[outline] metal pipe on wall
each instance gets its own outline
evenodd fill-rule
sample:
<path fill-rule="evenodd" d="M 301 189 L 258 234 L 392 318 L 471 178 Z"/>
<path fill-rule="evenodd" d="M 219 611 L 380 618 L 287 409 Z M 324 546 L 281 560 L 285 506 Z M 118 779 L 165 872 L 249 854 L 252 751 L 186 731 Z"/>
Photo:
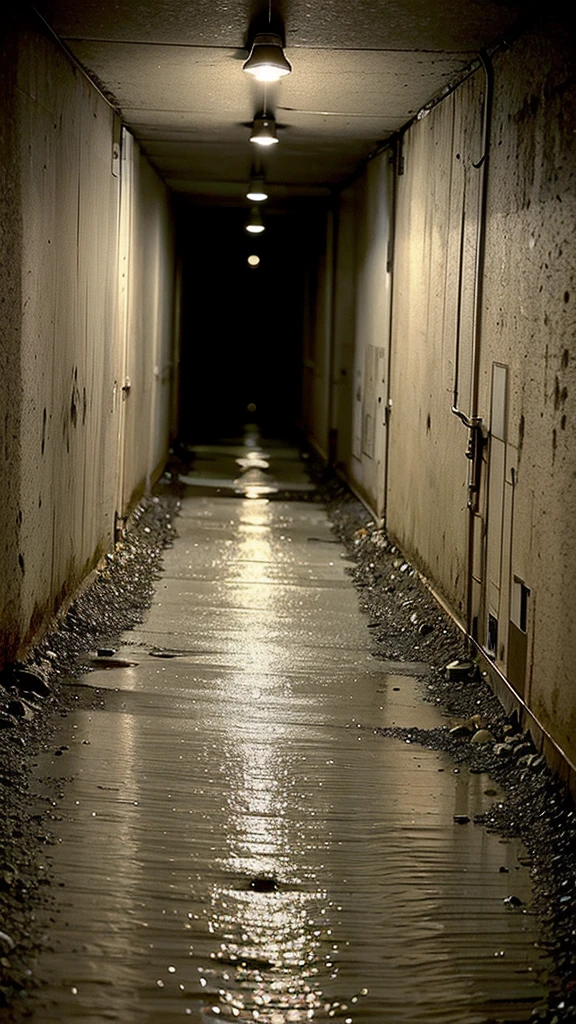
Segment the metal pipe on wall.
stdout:
<path fill-rule="evenodd" d="M 487 182 L 493 90 L 493 70 L 488 55 L 482 52 L 478 55 L 485 74 L 485 90 L 482 132 L 482 151 L 479 159 L 471 165 L 480 171 L 474 284 L 471 374 L 471 394 L 469 415 L 461 410 L 458 403 L 458 381 L 460 349 L 461 286 L 459 290 L 454 382 L 452 412 L 465 424 L 469 431 L 469 436 L 466 456 L 470 461 L 468 476 L 467 588 L 466 601 L 466 629 L 469 638 L 473 637 L 474 630 L 473 613 L 473 586 L 475 519 L 478 509 L 478 498 L 480 483 L 483 444 L 482 421 L 478 414 L 483 285 L 485 253 Z M 463 215 L 460 255 L 460 274 L 462 271 L 464 228 L 464 219 Z"/>

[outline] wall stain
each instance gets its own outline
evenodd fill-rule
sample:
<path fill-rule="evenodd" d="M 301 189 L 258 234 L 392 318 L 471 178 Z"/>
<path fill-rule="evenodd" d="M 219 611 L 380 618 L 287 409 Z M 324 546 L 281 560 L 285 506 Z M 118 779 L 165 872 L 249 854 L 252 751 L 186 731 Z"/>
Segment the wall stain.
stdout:
<path fill-rule="evenodd" d="M 540 98 L 534 94 L 531 94 L 525 98 L 523 104 L 513 117 L 514 124 L 524 124 L 535 116 L 540 106 Z"/>
<path fill-rule="evenodd" d="M 568 395 L 568 391 L 566 386 L 560 388 L 560 383 L 557 375 L 555 378 L 554 407 L 557 412 L 566 402 Z"/>
<path fill-rule="evenodd" d="M 46 407 L 44 407 L 43 414 L 42 430 L 41 447 L 41 454 L 44 455 L 45 448 L 46 434 L 47 416 L 47 412 Z"/>
<path fill-rule="evenodd" d="M 525 431 L 525 417 L 523 413 L 522 413 L 519 420 L 518 431 L 518 442 L 517 446 L 518 450 L 518 460 L 519 462 L 522 451 L 524 441 Z"/>
<path fill-rule="evenodd" d="M 19 564 L 23 577 L 25 574 L 25 564 L 23 555 L 19 552 L 18 559 Z"/>
<path fill-rule="evenodd" d="M 75 370 L 75 377 L 71 395 L 70 410 L 70 420 L 73 426 L 76 427 L 78 418 L 78 406 L 80 399 L 80 394 L 77 385 L 77 370 Z"/>

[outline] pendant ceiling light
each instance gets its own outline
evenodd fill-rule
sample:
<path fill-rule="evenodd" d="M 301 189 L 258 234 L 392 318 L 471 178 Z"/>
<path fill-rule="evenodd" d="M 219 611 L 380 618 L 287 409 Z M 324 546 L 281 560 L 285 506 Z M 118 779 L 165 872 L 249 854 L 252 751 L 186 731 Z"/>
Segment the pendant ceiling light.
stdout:
<path fill-rule="evenodd" d="M 292 66 L 285 56 L 280 36 L 272 32 L 267 33 L 259 33 L 255 37 L 249 57 L 243 64 L 243 70 L 252 75 L 258 82 L 277 82 L 282 77 L 289 74 L 292 70 Z"/>
<path fill-rule="evenodd" d="M 246 231 L 252 234 L 261 234 L 265 229 L 260 210 L 257 206 L 253 206 L 250 217 L 245 226 Z"/>
<path fill-rule="evenodd" d="M 265 201 L 268 197 L 264 182 L 264 177 L 261 175 L 253 175 L 247 192 L 247 198 L 253 202 L 260 202 Z"/>
<path fill-rule="evenodd" d="M 276 123 L 274 117 L 262 116 L 254 119 L 250 141 L 261 146 L 270 146 L 278 143 L 276 132 Z"/>

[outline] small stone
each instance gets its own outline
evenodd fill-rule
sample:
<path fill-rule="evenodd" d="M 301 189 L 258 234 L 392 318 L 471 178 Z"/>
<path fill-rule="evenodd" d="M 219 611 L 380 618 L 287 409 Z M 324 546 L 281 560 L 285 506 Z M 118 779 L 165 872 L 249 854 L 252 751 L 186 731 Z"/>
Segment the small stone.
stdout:
<path fill-rule="evenodd" d="M 104 658 L 113 657 L 116 653 L 116 649 L 112 648 L 108 648 L 102 647 L 97 650 L 97 655 L 99 658 L 104 657 Z"/>
<path fill-rule="evenodd" d="M 503 742 L 501 743 L 497 743 L 494 745 L 493 752 L 499 757 L 504 758 L 508 758 L 512 756 L 513 752 L 513 747 L 507 743 Z"/>
<path fill-rule="evenodd" d="M 493 734 L 487 729 L 479 729 L 472 737 L 471 742 L 480 745 L 491 743 L 495 742 L 495 738 Z"/>
<path fill-rule="evenodd" d="M 534 752 L 530 743 L 522 742 L 514 747 L 514 755 L 519 759 L 520 759 Z"/>
<path fill-rule="evenodd" d="M 454 823 L 461 824 L 465 824 L 469 823 L 471 819 L 468 815 L 462 815 L 454 815 L 453 818 Z"/>
<path fill-rule="evenodd" d="M 421 636 L 425 636 L 430 634 L 434 630 L 434 626 L 430 623 L 424 621 L 420 626 L 418 631 Z"/>
<path fill-rule="evenodd" d="M 455 737 L 469 736 L 471 731 L 470 726 L 466 723 L 460 723 L 455 725 L 449 729 L 449 734 Z"/>
<path fill-rule="evenodd" d="M 500 866 L 499 871 L 499 873 L 509 873 L 509 869 L 505 866 Z"/>
<path fill-rule="evenodd" d="M 25 721 L 31 721 L 34 716 L 33 710 L 21 700 L 11 700 L 8 705 L 7 709 L 9 714 L 10 714 Z"/>
<path fill-rule="evenodd" d="M 445 673 L 447 681 L 462 681 L 468 679 L 474 671 L 475 667 L 473 663 L 468 661 L 455 660 L 446 665 Z"/>
<path fill-rule="evenodd" d="M 22 693 L 33 693 L 42 696 L 49 696 L 50 690 L 46 675 L 42 670 L 32 666 L 16 670 L 13 680 L 15 687 Z"/>
<path fill-rule="evenodd" d="M 136 667 L 138 663 L 124 659 L 109 657 L 99 657 L 96 659 L 92 659 L 90 663 L 94 669 L 103 669 L 110 670 L 120 668 Z"/>
<path fill-rule="evenodd" d="M 269 893 L 275 891 L 278 887 L 277 880 L 273 877 L 259 876 L 252 879 L 250 883 L 250 888 L 258 892 Z"/>
<path fill-rule="evenodd" d="M 15 947 L 15 943 L 9 934 L 8 934 L 0 930 L 0 954 L 4 956 L 13 951 Z"/>
<path fill-rule="evenodd" d="M 513 907 L 518 907 L 523 905 L 523 901 L 518 897 L 514 895 L 504 898 L 503 902 L 506 906 Z"/>

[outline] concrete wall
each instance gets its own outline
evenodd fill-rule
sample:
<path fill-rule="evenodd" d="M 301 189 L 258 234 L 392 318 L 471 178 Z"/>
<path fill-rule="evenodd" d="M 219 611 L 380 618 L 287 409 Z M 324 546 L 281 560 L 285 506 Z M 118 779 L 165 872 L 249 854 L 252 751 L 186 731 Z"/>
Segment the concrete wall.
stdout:
<path fill-rule="evenodd" d="M 333 368 L 331 384 L 332 390 L 332 427 L 337 431 L 335 459 L 339 467 L 345 471 L 351 465 L 353 438 L 354 366 L 356 355 L 356 336 L 355 332 L 357 283 L 356 278 L 356 225 L 357 203 L 356 185 L 351 185 L 340 194 L 337 215 L 336 246 L 334 278 L 333 327 Z"/>
<path fill-rule="evenodd" d="M 406 131 L 396 154 L 396 177 L 387 494 L 379 477 L 360 465 L 362 417 L 353 410 L 363 402 L 363 366 L 367 349 L 386 337 L 388 306 L 384 293 L 387 184 L 369 163 L 365 176 L 341 194 L 335 276 L 331 407 L 344 471 L 377 513 L 385 508 L 388 531 L 428 578 L 459 619 L 464 621 L 469 584 L 472 595 L 473 627 L 489 661 L 569 759 L 576 763 L 576 703 L 573 683 L 576 648 L 571 606 L 576 574 L 576 345 L 576 133 L 575 39 L 570 25 L 547 24 L 529 31 L 493 59 L 494 91 L 488 162 L 483 161 L 482 125 L 487 84 L 482 68 Z M 468 429 L 451 411 L 454 399 L 465 416 L 474 412 L 475 395 L 485 441 L 478 508 L 474 521 L 474 582 L 468 580 Z M 479 319 L 474 318 L 479 230 L 485 223 L 485 257 L 480 282 Z M 480 220 L 482 174 L 487 173 L 485 221 Z M 473 355 L 477 335 L 478 387 L 474 388 Z M 376 441 L 384 447 L 386 427 L 378 420 Z"/>
<path fill-rule="evenodd" d="M 473 303 L 480 171 L 473 166 L 481 158 L 483 81 L 477 73 L 405 134 L 399 156 L 395 242 L 389 469 L 390 484 L 387 499 L 388 530 L 460 614 L 464 610 L 466 590 L 467 480 L 468 464 L 464 455 L 468 436 L 462 422 L 451 413 L 456 366 L 456 347 L 459 342 L 458 398 L 465 413 L 470 412 Z"/>
<path fill-rule="evenodd" d="M 365 175 L 356 183 L 355 252 L 356 287 L 355 292 L 352 430 L 352 458 L 349 463 L 350 481 L 368 501 L 380 518 L 385 512 L 385 483 L 387 443 L 386 437 L 389 357 L 390 353 L 390 318 L 392 253 L 393 165 L 389 152 L 377 156 L 368 164 Z"/>
<path fill-rule="evenodd" d="M 12 660 L 73 591 L 103 553 L 114 545 L 115 513 L 125 511 L 127 496 L 148 482 L 166 447 L 169 400 L 165 371 L 173 338 L 172 305 L 173 279 L 169 214 L 165 189 L 140 157 L 134 155 L 135 174 L 145 181 L 132 205 L 132 229 L 137 234 L 146 269 L 137 273 L 133 262 L 126 268 L 131 307 L 151 303 L 145 325 L 137 325 L 125 341 L 118 317 L 119 177 L 112 149 L 120 128 L 110 107 L 33 22 L 10 26 L 2 45 L 10 50 L 2 70 L 5 85 L 1 152 L 2 200 L 6 217 L 2 217 L 2 303 L 9 311 L 2 377 L 4 478 L 2 524 L 6 526 L 0 569 L 5 584 L 1 660 Z M 138 421 L 133 434 L 124 428 L 121 384 L 125 361 L 138 360 L 148 368 L 137 381 Z M 152 421 L 159 433 L 142 458 L 136 440 Z M 118 488 L 118 472 L 122 462 L 129 487 Z"/>
<path fill-rule="evenodd" d="M 130 388 L 122 394 L 125 438 L 125 451 L 122 474 L 122 508 L 130 508 L 139 497 L 165 462 L 167 443 L 173 420 L 171 407 L 176 356 L 174 313 L 176 290 L 173 225 L 165 188 L 129 134 L 125 132 L 122 145 L 121 216 L 121 261 L 127 272 L 128 294 L 121 299 L 127 304 L 123 314 L 123 334 L 125 373 Z"/>
<path fill-rule="evenodd" d="M 494 549 L 501 542 L 499 590 L 488 593 L 481 614 L 487 617 L 490 600 L 499 622 L 496 660 L 543 724 L 576 763 L 576 705 L 574 683 L 576 644 L 572 605 L 576 575 L 576 291 L 576 38 L 570 25 L 547 24 L 545 31 L 528 34 L 495 61 L 495 88 L 489 175 L 486 263 L 481 363 L 480 406 L 483 417 L 490 423 L 491 389 L 494 363 L 505 366 L 507 379 L 503 424 L 503 485 L 494 472 L 493 487 L 502 508 L 502 524 L 488 523 L 488 547 Z M 520 582 L 530 591 L 527 599 L 525 636 L 517 623 Z M 525 674 L 520 663 L 522 645 L 527 653 Z"/>
<path fill-rule="evenodd" d="M 0 643 L 0 664 L 4 659 L 4 651 L 14 649 L 19 633 L 18 599 L 23 571 L 18 561 L 20 528 L 19 501 L 21 462 L 20 447 L 13 441 L 20 436 L 21 423 L 20 352 L 21 328 L 21 203 L 18 167 L 18 129 L 15 114 L 16 95 L 17 35 L 6 14 L 0 16 L 0 92 L 2 99 L 0 106 L 0 306 L 2 317 L 2 338 L 0 346 L 0 449 L 3 470 L 2 495 L 0 502 L 0 558 L 2 566 L 2 585 L 0 589 L 0 614 L 3 625 Z"/>

